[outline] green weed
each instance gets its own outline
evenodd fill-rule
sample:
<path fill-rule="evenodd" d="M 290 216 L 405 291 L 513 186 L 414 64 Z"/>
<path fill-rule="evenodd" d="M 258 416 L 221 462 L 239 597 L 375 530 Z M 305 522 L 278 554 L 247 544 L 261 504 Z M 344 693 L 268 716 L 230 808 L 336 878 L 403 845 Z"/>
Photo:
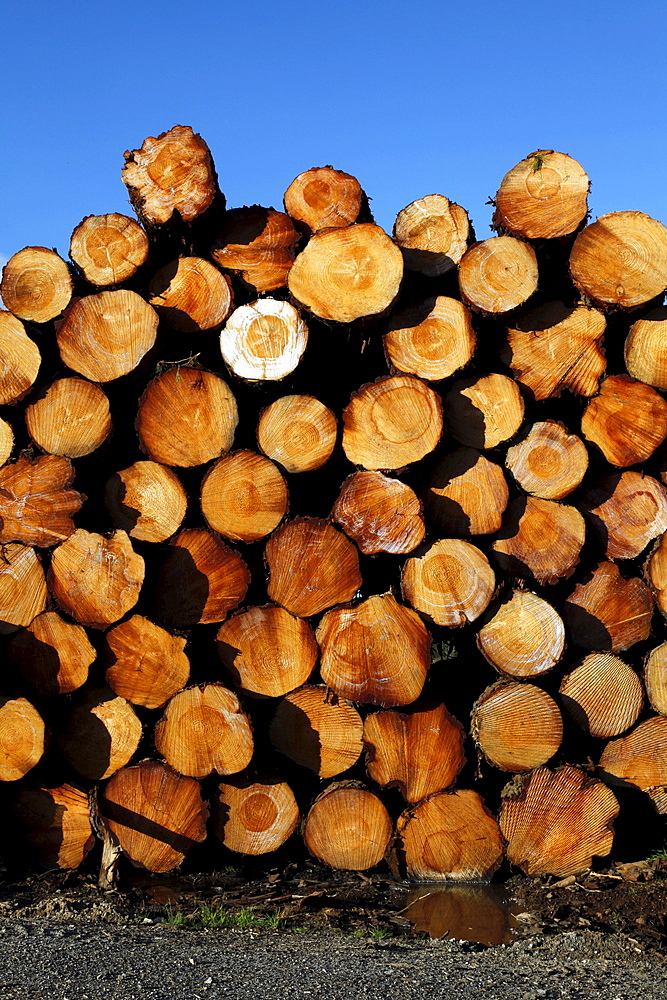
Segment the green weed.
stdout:
<path fill-rule="evenodd" d="M 197 910 L 190 914 L 186 914 L 168 909 L 164 916 L 163 921 L 173 926 L 198 928 L 202 927 L 211 928 L 260 929 L 267 930 L 276 929 L 280 924 L 281 919 L 280 915 L 270 915 L 258 914 L 252 906 L 235 909 L 226 909 L 220 905 L 202 904 Z"/>

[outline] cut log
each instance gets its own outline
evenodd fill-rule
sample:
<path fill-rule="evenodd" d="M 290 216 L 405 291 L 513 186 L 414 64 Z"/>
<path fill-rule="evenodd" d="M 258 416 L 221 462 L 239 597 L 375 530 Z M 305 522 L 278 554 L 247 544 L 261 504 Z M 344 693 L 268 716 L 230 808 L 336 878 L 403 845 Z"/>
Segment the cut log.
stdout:
<path fill-rule="evenodd" d="M 285 286 L 287 275 L 294 261 L 299 235 L 288 215 L 273 209 L 256 205 L 231 210 L 227 212 L 214 242 L 211 254 L 218 265 L 236 274 L 259 294 L 274 291 Z"/>
<path fill-rule="evenodd" d="M 607 557 L 611 559 L 628 559 L 637 557 L 652 540 L 667 531 L 667 488 L 651 477 L 631 471 L 602 478 L 582 497 L 581 506 L 588 515 Z"/>
<path fill-rule="evenodd" d="M 607 377 L 601 384 L 599 394 L 588 403 L 581 420 L 581 429 L 585 438 L 597 446 L 611 464 L 622 468 L 647 460 L 667 437 L 667 401 L 654 389 L 625 375 Z"/>
<path fill-rule="evenodd" d="M 611 849 L 613 840 L 613 822 L 620 810 L 615 796 L 603 783 L 577 768 L 568 765 L 553 771 L 542 767 L 528 774 L 518 776 L 504 789 L 499 828 L 507 841 L 507 859 L 529 875 L 553 875 L 561 877 L 577 874 L 591 867 L 593 856 L 607 857 Z"/>
<path fill-rule="evenodd" d="M 496 767 L 509 772 L 521 772 L 533 769 L 547 763 L 559 749 L 563 736 L 563 726 L 561 713 L 555 701 L 542 689 L 532 684 L 514 681 L 500 680 L 486 689 L 474 704 L 471 719 L 471 732 L 476 745 L 488 762 Z"/>
<path fill-rule="evenodd" d="M 0 631 L 12 631 L 8 626 L 27 627 L 37 615 L 45 610 L 48 596 L 47 586 L 41 563 L 33 548 L 16 543 L 3 546 L 0 552 Z"/>
<path fill-rule="evenodd" d="M 444 399 L 445 415 L 450 432 L 461 444 L 478 449 L 490 449 L 513 437 L 523 422 L 524 414 L 524 404 L 518 387 L 513 380 L 502 374 L 492 373 L 487 375 L 466 377 L 455 382 Z"/>
<path fill-rule="evenodd" d="M 351 541 L 324 520 L 313 518 L 298 518 L 280 527 L 268 540 L 264 555 L 269 570 L 268 597 L 298 617 L 308 617 L 335 605 L 350 601 L 362 583 L 357 550 Z"/>
<path fill-rule="evenodd" d="M 296 301 L 320 318 L 343 323 L 350 323 L 361 318 L 381 314 L 392 304 L 398 293 L 403 275 L 403 260 L 400 250 L 380 227 L 370 223 L 363 223 L 316 233 L 297 257 L 287 277 L 289 291 Z"/>
<path fill-rule="evenodd" d="M 213 373 L 190 367 L 175 367 L 158 376 L 147 387 L 140 400 L 136 424 L 142 450 L 153 460 L 162 464 L 183 467 L 192 467 L 208 462 L 231 449 L 238 421 L 238 412 L 234 396 L 224 381 Z"/>
<path fill-rule="evenodd" d="M 308 851 L 325 864 L 335 869 L 362 871 L 373 867 L 381 861 L 387 850 L 392 833 L 392 822 L 385 807 L 377 795 L 357 783 L 341 782 L 329 786 L 314 801 L 304 823 L 303 836 Z"/>
<path fill-rule="evenodd" d="M 155 595 L 158 618 L 166 624 L 177 628 L 223 621 L 229 612 L 237 607 L 244 599 L 250 580 L 249 570 L 241 557 L 209 531 L 188 529 L 183 531 L 172 541 L 159 573 Z"/>
<path fill-rule="evenodd" d="M 634 786 L 647 793 L 652 800 L 657 811 L 662 814 L 667 813 L 667 719 L 663 714 L 650 717 L 638 725 L 629 733 L 609 742 L 605 747 L 600 757 L 599 772 L 604 779 L 614 784 L 627 787 Z"/>
<path fill-rule="evenodd" d="M 552 420 L 547 420 L 532 424 L 527 432 L 517 444 L 508 449 L 505 463 L 515 479 L 525 492 L 549 500 L 559 500 L 573 492 L 580 484 L 588 468 L 588 453 L 586 447 L 579 437 L 569 433 L 562 423 Z"/>
<path fill-rule="evenodd" d="M 146 233 L 136 221 L 120 213 L 86 216 L 73 231 L 70 242 L 70 257 L 80 269 L 87 281 L 99 288 L 118 284 L 132 277 L 148 258 L 149 242 Z"/>
<path fill-rule="evenodd" d="M 390 478 L 377 471 L 360 471 L 347 478 L 344 483 L 332 511 L 332 516 L 349 537 L 353 539 L 364 554 L 370 555 L 382 552 L 404 554 L 413 550 L 422 542 L 425 532 L 425 527 L 419 499 L 411 488 L 399 480 Z"/>
<path fill-rule="evenodd" d="M 510 503 L 506 510 L 503 525 L 493 546 L 496 559 L 503 572 L 516 577 L 531 577 L 542 583 L 555 583 L 571 574 L 577 566 L 581 550 L 585 540 L 585 524 L 583 516 L 575 507 L 534 497 L 519 497 Z"/>
<path fill-rule="evenodd" d="M 292 615 L 283 608 L 277 606 L 251 607 L 235 615 L 222 624 L 217 634 L 217 651 L 234 684 L 247 693 L 268 697 L 281 697 L 305 683 L 313 672 L 320 652 L 314 634 L 308 622 Z"/>
<path fill-rule="evenodd" d="M 123 850 L 133 863 L 154 872 L 167 872 L 178 866 L 193 847 L 205 840 L 208 810 L 202 799 L 199 783 L 193 779 L 179 775 L 160 762 L 144 761 L 138 765 L 120 770 L 106 786 L 100 800 L 100 809 L 107 824 Z"/>
<path fill-rule="evenodd" d="M 360 388 L 343 412 L 343 448 L 349 461 L 366 469 L 382 470 L 399 469 L 424 457 L 436 447 L 442 432 L 442 408 L 439 396 L 421 380 L 410 376 L 386 377 Z"/>
<path fill-rule="evenodd" d="M 190 672 L 190 662 L 185 652 L 186 638 L 172 635 L 143 616 L 134 615 L 110 630 L 105 637 L 108 650 L 108 666 L 106 672 L 106 682 L 116 694 L 133 704 L 152 709 L 160 708 L 187 683 Z"/>
<path fill-rule="evenodd" d="M 578 162 L 565 154 L 548 150 L 538 150 L 528 156 L 505 174 L 495 198 L 494 226 L 504 231 L 531 239 L 553 239 L 574 233 L 587 216 L 588 208 L 587 199 L 590 183 L 586 173 Z"/>
<path fill-rule="evenodd" d="M 438 791 L 449 788 L 465 764 L 463 727 L 447 710 L 443 703 L 434 706 L 420 705 L 407 712 L 391 710 L 377 712 L 367 716 L 364 724 L 363 737 L 369 777 L 383 787 L 398 787 L 406 801 L 415 803 Z"/>
<path fill-rule="evenodd" d="M 629 374 L 640 381 L 661 390 L 667 390 L 667 308 L 661 306 L 649 312 L 631 326 L 624 348 L 624 355 L 626 367 Z"/>
<path fill-rule="evenodd" d="M 35 382 L 41 363 L 41 354 L 35 342 L 27 336 L 22 322 L 9 312 L 0 310 L 0 404 L 14 403 L 23 397 Z"/>
<path fill-rule="evenodd" d="M 79 299 L 68 309 L 57 331 L 57 341 L 63 363 L 91 381 L 105 383 L 132 372 L 156 342 L 158 319 L 156 311 L 136 293 L 127 289 L 102 292 Z"/>
<path fill-rule="evenodd" d="M 73 377 L 57 380 L 47 387 L 36 401 L 27 407 L 25 413 L 26 426 L 33 441 L 46 452 L 73 459 L 85 456 L 99 448 L 110 435 L 112 428 L 108 398 L 99 386 L 79 378 Z"/>
<path fill-rule="evenodd" d="M 26 629 L 11 639 L 8 649 L 10 662 L 19 670 L 22 679 L 37 697 L 49 697 L 61 694 L 68 694 L 81 687 L 87 681 L 90 667 L 96 658 L 97 654 L 82 627 L 65 621 L 56 612 L 44 612 L 33 619 Z"/>
<path fill-rule="evenodd" d="M 592 736 L 607 738 L 620 735 L 636 723 L 643 706 L 644 693 L 641 681 L 635 671 L 623 661 L 610 653 L 592 653 L 579 662 L 574 670 L 563 678 L 559 690 L 562 703 L 575 723 Z"/>
<path fill-rule="evenodd" d="M 123 530 L 138 540 L 156 543 L 166 541 L 178 530 L 185 516 L 187 505 L 187 495 L 179 479 L 171 469 L 151 461 L 140 461 L 112 475 L 105 487 L 105 505 L 114 526 Z"/>
<path fill-rule="evenodd" d="M 169 701 L 161 718 L 156 724 L 154 737 L 156 749 L 175 770 L 190 777 L 202 778 L 214 772 L 223 775 L 239 773 L 249 764 L 253 753 L 253 738 L 249 720 L 243 711 L 236 695 L 221 684 L 212 683 L 188 688 L 178 693 Z"/>
<path fill-rule="evenodd" d="M 589 397 L 597 391 L 599 382 L 606 369 L 606 360 L 601 344 L 606 327 L 606 320 L 601 312 L 583 305 L 569 306 L 556 300 L 531 309 L 517 317 L 508 331 L 508 345 L 502 356 L 520 382 L 530 390 L 536 400 L 559 396 L 565 388 L 576 394 Z"/>
<path fill-rule="evenodd" d="M 251 381 L 280 380 L 292 372 L 298 365 L 306 349 L 308 338 L 308 328 L 295 309 L 290 303 L 270 298 L 265 298 L 237 308 L 228 319 L 220 335 L 220 346 L 223 360 L 237 377 Z"/>
<path fill-rule="evenodd" d="M 570 257 L 570 273 L 576 286 L 589 298 L 604 305 L 615 305 L 628 309 L 635 308 L 662 294 L 667 287 L 667 228 L 644 213 L 636 211 L 620 211 L 604 215 L 588 226 L 577 236 Z"/>
<path fill-rule="evenodd" d="M 665 533 L 657 541 L 645 565 L 644 575 L 654 595 L 658 608 L 663 615 L 667 617 L 667 533 Z"/>
<path fill-rule="evenodd" d="M 500 314 L 509 312 L 525 303 L 537 289 L 538 267 L 534 250 L 528 245 L 510 236 L 497 236 L 475 244 L 468 249 L 460 261 L 458 273 L 460 290 L 463 300 L 474 309 L 485 313 Z"/>
<path fill-rule="evenodd" d="M 667 643 L 663 643 L 650 651 L 646 658 L 644 666 L 644 684 L 650 705 L 654 710 L 662 715 L 667 715 Z"/>
<path fill-rule="evenodd" d="M 399 372 L 416 375 L 423 379 L 435 381 L 449 377 L 467 364 L 472 358 L 476 344 L 476 337 L 467 307 L 457 300 L 443 296 L 437 296 L 394 315 L 390 321 L 388 331 L 384 336 L 384 346 L 389 364 Z"/>
<path fill-rule="evenodd" d="M 40 761 L 44 753 L 45 743 L 45 726 L 42 717 L 33 705 L 23 697 L 13 699 L 8 697 L 0 696 L 0 781 L 15 781 L 20 779 Z"/>
<path fill-rule="evenodd" d="M 69 764 L 83 777 L 97 781 L 108 778 L 129 762 L 138 747 L 142 732 L 142 726 L 131 705 L 108 688 L 96 688 L 88 690 L 77 699 L 69 715 L 65 728 L 58 741 L 61 752 Z"/>
<path fill-rule="evenodd" d="M 647 638 L 649 634 L 654 601 L 649 589 L 643 581 L 635 577 L 624 579 L 616 565 L 610 562 L 602 562 L 577 585 L 564 606 L 564 616 L 574 642 L 586 650 L 620 652 Z"/>
<path fill-rule="evenodd" d="M 320 670 L 323 681 L 339 696 L 358 703 L 391 706 L 412 704 L 421 694 L 430 664 L 431 636 L 415 611 L 398 603 L 391 593 L 373 596 L 354 606 L 336 608 L 325 613 L 315 633 L 321 650 Z"/>
<path fill-rule="evenodd" d="M 451 792 L 441 792 L 406 810 L 399 818 L 397 825 L 397 839 L 392 854 L 391 863 L 396 875 L 416 881 L 488 881 L 503 860 L 503 840 L 497 823 L 478 794 L 470 789 Z"/>
<path fill-rule="evenodd" d="M 279 704 L 270 725 L 269 734 L 271 742 L 278 751 L 296 763 L 307 768 L 323 779 L 331 778 L 342 774 L 357 762 L 362 752 L 363 723 L 359 714 L 351 704 L 334 696 L 325 685 L 310 685 L 288 694 Z"/>
<path fill-rule="evenodd" d="M 168 222 L 177 213 L 184 222 L 190 223 L 212 206 L 219 195 L 215 171 L 209 149 L 203 139 L 188 126 L 177 125 L 156 137 L 146 137 L 140 149 L 124 152 L 125 163 L 121 176 L 128 189 L 131 202 L 140 219 L 150 226 Z"/>
<path fill-rule="evenodd" d="M 246 780 L 238 779 L 218 784 L 214 800 L 215 807 L 212 826 L 213 832 L 226 848 L 244 855 L 255 856 L 273 852 L 283 845 L 295 831 L 300 819 L 299 809 L 293 792 L 285 782 L 277 781 L 250 782 Z"/>
<path fill-rule="evenodd" d="M 86 792 L 67 784 L 55 788 L 33 787 L 21 788 L 11 810 L 13 818 L 18 822 L 21 836 L 42 863 L 53 865 L 66 870 L 73 870 L 79 867 L 95 845 L 96 839 L 92 829 L 88 796 Z"/>
<path fill-rule="evenodd" d="M 120 620 L 137 602 L 144 578 L 144 559 L 134 551 L 128 535 L 123 531 L 115 531 L 108 537 L 78 528 L 69 538 L 54 550 L 48 578 L 50 592 L 61 607 L 78 622 L 93 628 L 102 629 Z"/>
<path fill-rule="evenodd" d="M 366 199 L 358 180 L 353 176 L 328 166 L 308 170 L 298 175 L 290 185 L 284 195 L 284 204 L 285 210 L 291 218 L 303 224 L 311 234 L 325 229 L 346 227 L 356 222 Z"/>
<path fill-rule="evenodd" d="M 210 330 L 221 325 L 232 312 L 233 298 L 230 279 L 209 262 L 197 257 L 180 257 L 164 266 L 154 273 L 149 284 L 149 302 L 157 311 L 159 315 L 178 331 L 187 334 Z"/>
<path fill-rule="evenodd" d="M 201 489 L 201 509 L 207 523 L 213 530 L 234 541 L 253 542 L 271 533 L 279 524 L 287 512 L 289 501 L 287 485 L 277 467 L 268 459 L 251 451 L 244 450 L 231 453 L 218 460 L 205 476 Z"/>
<path fill-rule="evenodd" d="M 486 660 L 502 673 L 516 678 L 527 678 L 539 676 L 551 670 L 561 659 L 565 645 L 565 627 L 561 618 L 550 604 L 531 592 L 517 589 L 512 591 L 509 599 L 504 601 L 477 633 L 477 645 Z"/>
<path fill-rule="evenodd" d="M 257 430 L 258 444 L 262 452 L 285 468 L 287 472 L 294 473 L 309 471 L 319 468 L 327 462 L 333 452 L 337 435 L 337 425 L 335 416 L 327 407 L 314 397 L 305 395 L 287 395 L 278 399 L 262 411 Z"/>
<path fill-rule="evenodd" d="M 459 205 L 449 201 L 444 195 L 432 194 L 414 201 L 399 212 L 394 225 L 393 238 L 401 249 L 407 269 L 419 272 L 429 277 L 438 277 L 456 267 L 466 250 L 470 239 L 474 237 L 467 212 Z"/>
<path fill-rule="evenodd" d="M 60 315 L 69 303 L 72 296 L 72 279 L 67 264 L 55 251 L 42 247 L 26 247 L 12 256 L 3 267 L 0 294 L 6 308 L 19 319 L 39 323 L 46 323 Z"/>
<path fill-rule="evenodd" d="M 0 466 L 5 464 L 9 458 L 13 449 L 14 441 L 14 434 L 11 425 L 6 421 L 0 418 Z"/>
<path fill-rule="evenodd" d="M 460 448 L 446 454 L 433 469 L 425 496 L 426 515 L 431 526 L 444 536 L 463 536 L 492 533 L 500 528 L 509 497 L 509 492 L 502 468 L 471 448 Z"/>
<path fill-rule="evenodd" d="M 51 455 L 45 455 L 32 459 L 22 456 L 15 462 L 0 468 L 0 544 L 15 542 L 42 547 L 50 547 L 69 537 L 76 530 L 71 517 L 81 508 L 84 498 L 81 494 L 69 488 L 74 477 L 74 469 L 68 459 Z"/>
<path fill-rule="evenodd" d="M 406 559 L 402 575 L 402 591 L 405 598 L 413 607 L 427 615 L 437 624 L 450 627 L 462 625 L 477 619 L 489 605 L 495 588 L 495 576 L 486 556 L 475 546 L 468 542 L 456 539 L 439 539 L 422 555 Z"/>

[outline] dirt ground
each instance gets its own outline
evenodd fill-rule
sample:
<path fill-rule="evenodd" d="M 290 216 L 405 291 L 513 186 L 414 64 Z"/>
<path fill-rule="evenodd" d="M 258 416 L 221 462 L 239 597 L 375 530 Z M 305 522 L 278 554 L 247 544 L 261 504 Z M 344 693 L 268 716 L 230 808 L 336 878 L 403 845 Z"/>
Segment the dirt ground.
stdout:
<path fill-rule="evenodd" d="M 151 874 L 123 865 L 116 891 L 100 891 L 93 867 L 78 872 L 13 870 L 0 866 L 0 918 L 55 918 L 69 921 L 81 919 L 110 923 L 169 924 L 182 928 L 221 927 L 272 929 L 301 933 L 328 931 L 377 940 L 405 937 L 449 938 L 471 942 L 471 946 L 502 944 L 525 937 L 589 930 L 622 937 L 639 951 L 667 948 L 667 856 L 630 864 L 615 863 L 605 870 L 563 879 L 517 876 L 489 885 L 409 885 L 395 881 L 388 872 L 356 873 L 331 871 L 313 861 L 288 862 L 273 868 L 260 864 L 242 864 L 207 873 Z"/>

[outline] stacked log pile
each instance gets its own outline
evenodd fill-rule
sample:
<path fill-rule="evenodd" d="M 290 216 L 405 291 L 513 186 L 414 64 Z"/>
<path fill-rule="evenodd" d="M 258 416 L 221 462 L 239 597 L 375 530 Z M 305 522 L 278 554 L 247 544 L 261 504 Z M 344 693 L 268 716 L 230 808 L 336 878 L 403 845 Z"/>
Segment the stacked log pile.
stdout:
<path fill-rule="evenodd" d="M 434 193 L 401 210 L 391 237 L 373 221 L 367 197 L 354 177 L 327 166 L 305 171 L 288 186 L 284 212 L 260 205 L 227 210 L 208 147 L 190 128 L 179 126 L 126 154 L 123 175 L 138 220 L 116 213 L 85 218 L 72 232 L 69 262 L 42 246 L 19 250 L 3 268 L 0 322 L 0 793 L 9 813 L 3 834 L 66 869 L 80 865 L 97 840 L 152 871 L 169 871 L 205 839 L 246 856 L 277 851 L 298 829 L 309 852 L 331 867 L 364 870 L 386 859 L 397 876 L 418 879 L 487 880 L 505 859 L 528 873 L 567 875 L 610 853 L 622 788 L 635 788 L 667 813 L 667 351 L 667 229 L 640 211 L 618 211 L 587 224 L 588 176 L 570 156 L 543 149 L 508 171 L 495 198 L 494 237 L 476 242 L 465 209 Z"/>

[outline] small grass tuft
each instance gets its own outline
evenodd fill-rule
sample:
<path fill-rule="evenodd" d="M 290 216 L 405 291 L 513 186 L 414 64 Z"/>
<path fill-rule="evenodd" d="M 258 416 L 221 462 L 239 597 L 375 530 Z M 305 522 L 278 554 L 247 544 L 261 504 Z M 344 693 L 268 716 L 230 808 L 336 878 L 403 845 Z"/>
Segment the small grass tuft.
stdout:
<path fill-rule="evenodd" d="M 202 904 L 197 910 L 189 914 L 168 909 L 163 918 L 164 922 L 176 927 L 256 929 L 271 930 L 278 928 L 281 918 L 279 914 L 269 915 L 258 914 L 252 906 L 229 910 L 220 905 Z"/>

